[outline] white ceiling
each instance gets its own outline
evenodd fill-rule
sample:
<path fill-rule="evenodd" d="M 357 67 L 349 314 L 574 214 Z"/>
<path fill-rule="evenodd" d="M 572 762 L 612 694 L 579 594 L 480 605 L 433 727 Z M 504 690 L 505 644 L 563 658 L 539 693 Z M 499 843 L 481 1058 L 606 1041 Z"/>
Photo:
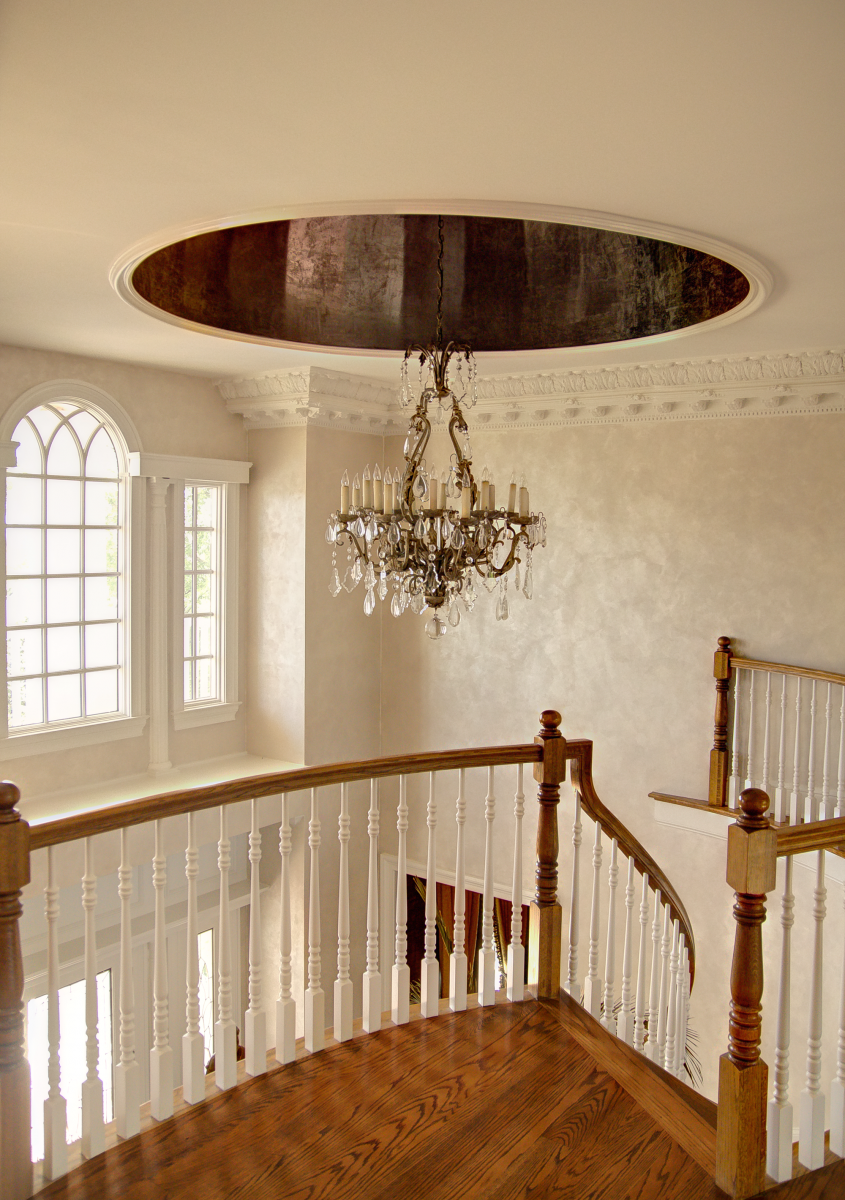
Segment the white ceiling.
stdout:
<path fill-rule="evenodd" d="M 494 372 L 836 346 L 845 344 L 845 137 L 844 4 L 836 0 L 710 0 L 705 4 L 664 0 L 557 0 L 411 3 L 407 0 L 89 0 L 3 0 L 0 21 L 0 341 L 153 364 L 220 377 L 312 364 L 391 379 L 396 360 L 309 354 L 204 335 L 167 326 L 127 306 L 108 282 L 111 268 L 134 245 L 197 224 L 255 212 L 293 212 L 305 206 L 363 208 L 366 201 L 476 201 L 488 210 L 511 202 L 585 209 L 674 226 L 729 244 L 767 266 L 775 281 L 770 297 L 745 319 L 646 347 L 551 352 L 481 359 L 480 370 Z"/>

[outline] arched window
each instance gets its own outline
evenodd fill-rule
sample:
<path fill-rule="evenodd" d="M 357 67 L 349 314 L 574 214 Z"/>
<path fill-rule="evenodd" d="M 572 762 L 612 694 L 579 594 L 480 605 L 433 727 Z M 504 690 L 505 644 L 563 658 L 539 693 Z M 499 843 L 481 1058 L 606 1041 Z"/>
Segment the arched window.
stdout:
<path fill-rule="evenodd" d="M 78 401 L 51 400 L 29 410 L 17 423 L 11 439 L 18 443 L 17 464 L 6 473 L 6 593 L 8 727 L 9 733 L 121 714 L 127 712 L 125 611 L 125 483 L 128 452 L 118 429 L 103 413 Z"/>

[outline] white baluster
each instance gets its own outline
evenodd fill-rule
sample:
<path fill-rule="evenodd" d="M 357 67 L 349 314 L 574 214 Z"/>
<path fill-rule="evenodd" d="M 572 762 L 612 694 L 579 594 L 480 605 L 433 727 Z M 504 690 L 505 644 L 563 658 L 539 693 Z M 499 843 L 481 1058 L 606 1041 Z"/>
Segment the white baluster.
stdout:
<path fill-rule="evenodd" d="M 318 817 L 317 789 L 311 789 L 311 813 L 309 825 L 310 871 L 309 902 L 309 930 L 308 985 L 304 997 L 305 1047 L 309 1052 L 321 1051 L 324 1046 L 324 994 L 321 984 L 321 942 L 319 876 L 319 849 L 321 842 L 321 826 Z"/>
<path fill-rule="evenodd" d="M 522 944 L 522 822 L 524 813 L 523 764 L 517 765 L 517 784 L 514 802 L 514 814 L 515 822 L 511 930 L 511 938 L 507 954 L 507 996 L 510 1001 L 517 1002 L 524 1000 L 524 973 L 525 967 L 524 948 Z"/>
<path fill-rule="evenodd" d="M 484 882 L 482 908 L 482 942 L 479 954 L 478 981 L 478 1001 L 481 1006 L 495 1005 L 496 964 L 493 930 L 493 825 L 495 814 L 494 769 L 491 765 L 488 769 L 488 787 L 485 802 L 485 818 L 486 824 Z"/>
<path fill-rule="evenodd" d="M 685 1030 L 684 1026 L 685 1002 L 684 976 L 686 951 L 685 934 L 681 933 L 679 940 L 679 958 L 675 992 L 676 1019 L 675 1024 L 675 1043 L 672 1067 L 672 1072 L 678 1079 L 682 1078 L 682 1070 L 685 1057 Z"/>
<path fill-rule="evenodd" d="M 652 927 L 652 955 L 649 998 L 648 1027 L 648 1033 L 645 1050 L 647 1057 L 654 1062 L 658 1062 L 658 1028 L 659 1020 L 658 1016 L 660 973 L 660 944 L 662 915 L 661 910 L 661 893 L 659 889 L 655 894 L 655 903 Z"/>
<path fill-rule="evenodd" d="M 433 1017 L 439 1014 L 440 982 L 439 964 L 436 957 L 437 935 L 436 837 L 437 811 L 435 793 L 436 772 L 429 772 L 429 797 L 427 807 L 427 828 L 428 832 L 425 915 L 425 954 L 421 966 L 421 1015 L 426 1018 Z"/>
<path fill-rule="evenodd" d="M 764 727 L 764 743 L 760 785 L 761 789 L 769 793 L 770 741 L 771 701 L 771 673 L 767 671 L 765 675 L 766 685 L 764 701 L 765 708 Z"/>
<path fill-rule="evenodd" d="M 337 977 L 334 988 L 334 1037 L 340 1042 L 352 1039 L 352 1013 L 353 987 L 350 975 L 350 932 L 348 844 L 350 836 L 350 820 L 348 808 L 348 783 L 342 783 L 338 836 L 340 845 L 339 864 Z"/>
<path fill-rule="evenodd" d="M 832 706 L 832 684 L 828 680 L 825 716 L 825 729 L 823 767 L 822 800 L 821 815 L 823 820 L 831 819 L 834 814 L 834 803 L 830 788 L 830 753 Z"/>
<path fill-rule="evenodd" d="M 842 704 L 840 710 L 840 738 L 838 764 L 837 797 L 836 806 L 834 812 L 835 816 L 840 817 L 845 814 L 845 684 L 843 690 Z"/>
<path fill-rule="evenodd" d="M 820 1086 L 822 1023 L 823 943 L 823 924 L 826 913 L 825 852 L 819 850 L 817 858 L 817 874 L 813 913 L 815 923 L 809 1013 L 806 1088 L 801 1092 L 799 1112 L 799 1161 L 811 1171 L 824 1165 L 825 1098 Z"/>
<path fill-rule="evenodd" d="M 640 934 L 635 1007 L 635 1016 L 633 1038 L 633 1045 L 636 1050 L 643 1052 L 645 1041 L 646 985 L 647 932 L 649 907 L 648 875 L 643 875 L 641 903 L 639 911 Z"/>
<path fill-rule="evenodd" d="M 632 928 L 635 891 L 634 886 L 634 859 L 629 857 L 627 881 L 625 892 L 625 902 L 626 912 L 624 937 L 620 1012 L 617 1024 L 617 1036 L 628 1045 L 633 1045 L 635 1015 L 631 988 Z"/>
<path fill-rule="evenodd" d="M 464 849 L 464 828 L 466 817 L 465 784 L 465 769 L 459 769 L 459 786 L 456 807 L 457 838 L 456 859 L 456 875 L 454 907 L 453 951 L 450 962 L 450 1011 L 462 1011 L 466 1009 L 467 987 L 467 957 L 465 951 L 465 872 Z"/>
<path fill-rule="evenodd" d="M 398 848 L 397 865 L 396 917 L 395 940 L 395 957 L 392 973 L 392 1020 L 395 1025 L 406 1024 L 409 1020 L 410 971 L 407 961 L 407 893 L 406 838 L 408 825 L 407 780 L 405 776 L 400 776 L 399 802 L 397 812 Z"/>
<path fill-rule="evenodd" d="M 750 674 L 748 731 L 745 778 L 744 788 L 755 788 L 754 776 L 755 724 L 755 680 L 756 672 L 751 669 Z"/>
<path fill-rule="evenodd" d="M 666 1071 L 674 1072 L 676 1034 L 677 1030 L 677 991 L 679 971 L 679 922 L 677 918 L 673 921 L 672 930 L 671 951 L 669 961 L 669 969 L 668 992 L 666 998 L 667 1015 L 666 1020 L 666 1036 L 664 1057 L 663 1061 Z"/>
<path fill-rule="evenodd" d="M 45 915 L 47 923 L 47 985 L 48 1007 L 48 1095 L 43 1104 L 44 1122 L 44 1175 L 47 1180 L 55 1180 L 67 1173 L 68 1165 L 66 1138 L 66 1102 L 60 1091 L 59 957 L 58 944 L 59 890 L 55 883 L 54 866 L 54 849 L 51 845 L 47 850 L 48 862 L 48 881 L 45 890 Z"/>
<path fill-rule="evenodd" d="M 670 909 L 666 904 L 663 914 L 663 934 L 660 948 L 661 962 L 660 987 L 658 1006 L 657 1039 L 657 1056 L 655 1061 L 665 1067 L 666 1057 L 667 1018 L 668 1012 L 669 960 L 671 943 L 670 932 Z"/>
<path fill-rule="evenodd" d="M 572 829 L 572 879 L 569 929 L 568 972 L 565 987 L 568 993 L 577 1000 L 581 1000 L 581 990 L 578 980 L 578 960 L 580 909 L 580 850 L 582 842 L 581 801 L 580 792 L 575 791 L 575 811 Z"/>
<path fill-rule="evenodd" d="M 121 838 L 121 857 L 118 875 L 118 891 L 121 909 L 120 938 L 120 988 L 119 1001 L 120 1023 L 120 1059 L 115 1069 L 115 1119 L 117 1136 L 127 1139 L 140 1131 L 140 1067 L 136 1060 L 131 920 L 132 871 L 129 864 L 128 845 L 128 829 L 120 830 Z"/>
<path fill-rule="evenodd" d="M 792 890 L 793 857 L 787 855 L 784 866 L 784 881 L 781 906 L 782 946 L 778 1001 L 778 1016 L 774 1062 L 774 1076 L 773 1097 L 767 1104 L 767 1173 L 779 1183 L 792 1178 L 793 1138 L 793 1107 L 789 1099 L 789 1062 L 791 999 L 791 932 L 794 922 L 794 898 Z"/>
<path fill-rule="evenodd" d="M 787 677 L 784 673 L 782 678 L 781 709 L 777 784 L 775 790 L 775 806 L 776 820 L 782 823 L 786 821 L 789 815 L 785 783 L 785 744 L 787 693 Z"/>
<path fill-rule="evenodd" d="M 215 1084 L 221 1090 L 235 1086 L 237 1082 L 237 1039 L 236 1026 L 232 1016 L 231 939 L 229 889 L 229 871 L 231 864 L 231 845 L 228 835 L 228 810 L 225 805 L 220 807 L 220 836 L 218 844 L 219 898 L 218 975 L 218 1019 L 215 1025 Z"/>
<path fill-rule="evenodd" d="M 683 1020 L 681 1042 L 681 1060 L 679 1078 L 685 1081 L 687 1056 L 687 1040 L 689 1019 L 690 997 L 691 988 L 690 981 L 689 947 L 684 945 L 682 982 L 683 988 L 682 1016 Z"/>
<path fill-rule="evenodd" d="M 379 966 L 379 902 L 378 898 L 379 878 L 378 850 L 380 826 L 379 821 L 378 781 L 374 778 L 370 782 L 370 805 L 368 816 L 369 859 L 368 876 L 366 968 L 363 978 L 363 1027 L 369 1034 L 381 1030 L 382 996 L 382 981 Z"/>
<path fill-rule="evenodd" d="M 832 1152 L 845 1159 L 845 953 L 843 953 L 843 967 L 841 987 L 839 1026 L 838 1030 L 836 1074 L 831 1086 L 831 1112 L 829 1145 Z M 845 900 L 845 884 L 843 890 L 843 900 Z"/>
<path fill-rule="evenodd" d="M 600 913 L 600 873 L 602 857 L 601 834 L 600 824 L 596 821 L 593 855 L 593 880 L 589 936 L 588 969 L 584 992 L 584 1007 L 598 1020 L 601 1014 L 602 984 L 597 975 L 598 948 Z"/>
<path fill-rule="evenodd" d="M 275 1056 L 277 1061 L 284 1064 L 294 1061 L 296 1050 L 296 1003 L 291 991 L 292 973 L 291 965 L 292 949 L 290 879 L 290 861 L 292 842 L 287 793 L 283 793 L 279 840 L 280 862 L 280 942 L 279 997 L 276 1004 L 276 1043 Z"/>
<path fill-rule="evenodd" d="M 196 840 L 196 813 L 189 813 L 185 872 L 187 883 L 186 983 L 186 1031 L 182 1038 L 182 1077 L 183 1099 L 191 1105 L 205 1099 L 204 1039 L 199 1026 L 199 966 L 197 900 L 198 854 Z"/>
<path fill-rule="evenodd" d="M 740 772 L 741 768 L 739 742 L 741 695 L 742 669 L 737 668 L 734 673 L 733 722 L 731 744 L 731 774 L 729 780 L 728 804 L 731 809 L 738 808 L 740 788 Z"/>
<path fill-rule="evenodd" d="M 607 931 L 606 964 L 603 1014 L 601 1020 L 603 1027 L 615 1035 L 617 1030 L 616 1019 L 614 1013 L 615 954 L 616 932 L 616 896 L 618 880 L 617 849 L 617 840 L 613 838 L 611 844 L 611 858 L 608 875 L 609 887 L 609 901 Z"/>
<path fill-rule="evenodd" d="M 250 904 L 248 946 L 248 986 L 249 1006 L 245 1015 L 245 1071 L 247 1075 L 254 1077 L 267 1071 L 266 1017 L 262 1002 L 262 986 L 260 884 L 261 838 L 259 830 L 259 803 L 257 799 L 251 798 L 251 826 L 249 838 L 250 885 Z"/>
<path fill-rule="evenodd" d="M 97 897 L 97 885 L 93 865 L 93 843 L 91 838 L 86 838 L 84 844 L 84 874 L 82 880 L 82 904 L 84 911 L 84 955 L 86 994 L 86 1055 L 87 1077 L 81 1087 L 82 1119 L 81 1153 L 84 1158 L 89 1159 L 103 1152 L 105 1147 L 103 1101 L 103 1085 L 98 1073 L 99 1046 L 98 1041 L 98 1005 L 96 975 L 96 935 L 95 912 Z"/>
<path fill-rule="evenodd" d="M 812 684 L 810 704 L 810 731 L 808 759 L 807 793 L 809 805 L 809 822 L 817 821 L 819 814 L 819 807 L 815 792 L 815 779 L 816 703 L 816 680 L 812 679 Z"/>
<path fill-rule="evenodd" d="M 173 1078 L 172 1051 L 169 1040 L 169 999 L 165 918 L 166 861 L 162 850 L 161 820 L 154 821 L 155 845 L 152 876 L 155 895 L 155 910 L 153 968 L 153 1020 L 154 1044 L 150 1051 L 150 1113 L 154 1120 L 164 1120 L 173 1115 Z"/>
<path fill-rule="evenodd" d="M 795 747 L 792 757 L 792 791 L 789 798 L 789 819 L 791 824 L 795 825 L 804 820 L 804 806 L 801 800 L 801 677 L 799 674 L 795 694 Z"/>

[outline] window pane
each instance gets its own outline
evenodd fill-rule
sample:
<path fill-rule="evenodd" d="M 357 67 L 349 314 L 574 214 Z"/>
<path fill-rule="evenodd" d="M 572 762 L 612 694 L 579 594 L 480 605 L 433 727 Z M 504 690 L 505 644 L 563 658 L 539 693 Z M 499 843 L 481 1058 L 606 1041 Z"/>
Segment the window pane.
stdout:
<path fill-rule="evenodd" d="M 18 728 L 44 722 L 42 679 L 11 682 L 7 685 L 8 695 L 8 720 L 10 728 Z"/>
<path fill-rule="evenodd" d="M 36 674 L 42 672 L 42 633 L 41 629 L 10 631 L 7 637 L 7 672 L 10 677 Z"/>
<path fill-rule="evenodd" d="M 212 534 L 208 531 L 196 533 L 196 568 L 199 570 L 210 570 L 212 567 Z"/>
<path fill-rule="evenodd" d="M 214 698 L 216 690 L 213 685 L 213 664 L 211 659 L 202 659 L 197 661 L 196 667 L 197 679 L 196 699 L 209 699 Z"/>
<path fill-rule="evenodd" d="M 86 459 L 86 473 L 91 476 L 97 476 L 113 478 L 118 476 L 118 464 L 113 444 L 109 435 L 105 429 L 101 429 L 92 440 Z"/>
<path fill-rule="evenodd" d="M 37 475 L 41 474 L 43 468 L 42 451 L 36 435 L 28 420 L 24 419 L 17 426 L 12 436 L 12 440 L 19 443 L 16 453 L 16 467 L 7 469 L 9 474 L 19 472 Z"/>
<path fill-rule="evenodd" d="M 199 655 L 212 655 L 213 617 L 196 617 L 197 642 L 195 654 Z"/>
<path fill-rule="evenodd" d="M 118 487 L 116 483 L 87 482 L 85 486 L 85 523 L 89 525 L 116 525 L 118 521 Z"/>
<path fill-rule="evenodd" d="M 83 448 L 87 446 L 92 434 L 98 427 L 101 422 L 90 413 L 83 411 L 78 411 L 69 419 L 69 423 L 77 433 Z"/>
<path fill-rule="evenodd" d="M 193 623 L 192 618 L 189 617 L 184 619 L 184 630 L 183 634 L 184 640 L 184 648 L 183 653 L 184 657 L 190 657 L 193 652 L 192 627 Z"/>
<path fill-rule="evenodd" d="M 197 516 L 196 523 L 197 527 L 213 528 L 215 524 L 215 503 L 217 488 L 201 487 L 196 489 Z"/>
<path fill-rule="evenodd" d="M 85 578 L 85 615 L 88 620 L 110 619 L 117 617 L 117 576 L 101 578 Z"/>
<path fill-rule="evenodd" d="M 85 534 L 85 573 L 99 573 L 116 571 L 117 565 L 117 530 L 94 530 L 86 529 Z"/>
<path fill-rule="evenodd" d="M 215 980 L 213 964 L 213 931 L 209 929 L 199 934 L 198 941 L 199 986 L 198 990 L 199 1010 L 199 1027 L 204 1039 L 204 1061 L 206 1065 L 213 1051 L 214 1018 L 214 1004 Z"/>
<path fill-rule="evenodd" d="M 46 584 L 47 604 L 47 622 L 51 624 L 62 622 L 78 621 L 80 617 L 80 577 L 74 578 L 48 579 Z"/>
<path fill-rule="evenodd" d="M 118 661 L 117 656 L 117 623 L 101 625 L 86 625 L 84 633 L 85 649 L 85 667 L 116 666 Z"/>
<path fill-rule="evenodd" d="M 184 555 L 185 555 L 184 564 L 185 569 L 189 570 L 193 569 L 193 560 L 194 534 L 186 530 L 185 534 Z"/>
<path fill-rule="evenodd" d="M 42 620 L 42 588 L 40 579 L 7 580 L 6 591 L 6 622 L 8 626 L 40 624 Z"/>
<path fill-rule="evenodd" d="M 82 465 L 77 445 L 67 426 L 62 425 L 54 436 L 48 450 L 47 461 L 47 475 L 61 475 L 80 476 L 82 472 Z"/>
<path fill-rule="evenodd" d="M 43 518 L 42 507 L 42 483 L 40 479 L 20 478 L 7 473 L 6 488 L 6 524 L 40 524 Z"/>
<path fill-rule="evenodd" d="M 196 577 L 196 611 L 203 613 L 211 611 L 211 579 L 210 574 L 198 574 Z"/>
<path fill-rule="evenodd" d="M 11 527 L 6 534 L 6 570 L 8 575 L 27 575 L 40 574 L 42 570 L 42 536 L 40 530 L 16 529 Z"/>
<path fill-rule="evenodd" d="M 195 699 L 193 692 L 192 661 L 185 661 L 184 668 L 184 698 L 185 702 Z"/>
<path fill-rule="evenodd" d="M 192 576 L 186 575 L 184 583 L 184 610 L 187 614 L 193 611 L 193 583 Z"/>
<path fill-rule="evenodd" d="M 186 486 L 184 495 L 185 499 L 185 514 L 184 523 L 186 527 L 190 527 L 193 523 L 193 503 L 194 489 Z"/>
<path fill-rule="evenodd" d="M 117 670 L 87 672 L 85 677 L 86 693 L 86 715 L 95 715 L 118 711 L 117 693 L 118 674 Z"/>
<path fill-rule="evenodd" d="M 49 677 L 47 681 L 47 719 L 51 721 L 69 719 L 81 716 L 81 677 L 78 673 L 73 675 Z"/>
<path fill-rule="evenodd" d="M 70 670 L 75 670 L 81 665 L 80 658 L 80 630 L 78 626 L 68 627 L 48 627 L 47 634 L 47 671 L 52 672 Z"/>
<path fill-rule="evenodd" d="M 81 521 L 81 483 L 74 481 L 48 479 L 46 487 L 47 493 L 47 523 L 53 525 L 79 525 Z"/>
<path fill-rule="evenodd" d="M 60 416 L 54 409 L 45 405 L 32 410 L 28 415 L 33 424 L 38 430 L 45 445 L 49 442 L 51 436 L 59 424 Z"/>
<path fill-rule="evenodd" d="M 78 529 L 56 530 L 48 529 L 46 538 L 47 544 L 47 574 L 72 574 L 81 572 L 80 549 L 80 533 Z"/>

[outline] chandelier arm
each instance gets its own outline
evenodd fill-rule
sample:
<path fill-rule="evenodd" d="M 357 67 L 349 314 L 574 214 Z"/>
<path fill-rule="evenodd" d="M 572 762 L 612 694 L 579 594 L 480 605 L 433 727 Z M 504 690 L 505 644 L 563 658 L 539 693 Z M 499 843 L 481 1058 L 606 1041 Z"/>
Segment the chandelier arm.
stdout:
<path fill-rule="evenodd" d="M 457 469 L 460 475 L 459 481 L 462 485 L 464 472 L 469 476 L 472 499 L 470 508 L 475 509 L 478 501 L 478 489 L 473 476 L 471 468 L 472 460 L 464 457 L 462 449 L 459 445 L 456 435 L 456 430 L 468 437 L 468 428 L 465 419 L 457 401 L 453 398 L 453 411 L 449 423 L 448 432 L 454 448 L 457 461 Z"/>
<path fill-rule="evenodd" d="M 487 578 L 498 578 L 507 573 L 513 568 L 516 558 L 517 551 L 521 543 L 527 544 L 527 538 L 520 532 L 514 534 L 509 551 L 500 569 L 493 566 L 492 551 L 497 544 L 503 543 L 503 538 L 496 538 L 489 548 Z M 518 561 L 522 562 L 521 557 Z"/>
<path fill-rule="evenodd" d="M 414 517 L 412 506 L 414 482 L 419 474 L 419 468 L 431 434 L 431 425 L 427 415 L 428 393 L 424 392 L 420 399 L 417 409 L 412 418 L 411 423 L 418 435 L 415 443 L 406 456 L 407 465 L 403 476 L 400 506 L 402 516 L 413 525 Z"/>

